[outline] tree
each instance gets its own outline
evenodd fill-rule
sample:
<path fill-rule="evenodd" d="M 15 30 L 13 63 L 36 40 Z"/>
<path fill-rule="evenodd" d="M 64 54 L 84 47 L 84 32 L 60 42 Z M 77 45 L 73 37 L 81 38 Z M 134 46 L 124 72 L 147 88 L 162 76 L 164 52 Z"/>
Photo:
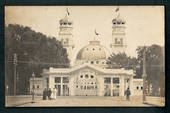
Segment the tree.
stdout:
<path fill-rule="evenodd" d="M 133 57 L 128 56 L 124 53 L 120 53 L 116 54 L 113 53 L 108 59 L 107 61 L 108 67 L 109 68 L 120 68 L 131 69 L 135 69 L 135 68 L 137 64 L 137 59 Z"/>
<path fill-rule="evenodd" d="M 159 96 L 158 95 L 164 96 L 165 90 L 165 63 L 164 48 L 158 45 L 155 45 L 154 43 L 154 45 L 147 47 L 146 52 L 146 67 L 147 79 L 147 83 L 148 87 L 151 87 L 152 85 L 152 93 L 151 95 Z M 143 55 L 144 47 L 139 47 L 137 48 L 138 58 L 138 62 L 140 66 L 140 68 L 138 72 L 139 75 L 142 75 L 143 63 Z M 148 88 L 148 92 L 150 93 L 150 88 Z M 162 93 L 160 95 L 159 91 L 160 92 Z M 159 90 L 160 88 L 160 91 Z"/>
<path fill-rule="evenodd" d="M 54 37 L 50 38 L 43 34 L 42 33 L 33 31 L 30 27 L 25 27 L 20 25 L 16 25 L 10 24 L 9 25 L 5 27 L 5 46 L 6 68 L 6 83 L 9 87 L 9 93 L 12 94 L 13 90 L 13 83 L 14 79 L 13 75 L 14 69 L 13 61 L 14 53 L 16 53 L 18 57 L 17 56 L 18 62 L 17 67 L 18 83 L 17 81 L 18 94 L 24 94 L 28 92 L 29 84 L 29 79 L 34 71 L 36 77 L 40 77 L 43 69 L 45 68 L 54 67 L 56 68 L 61 67 L 68 68 L 70 63 L 68 58 L 66 49 L 62 46 L 61 42 L 55 39 L 57 38 Z"/>

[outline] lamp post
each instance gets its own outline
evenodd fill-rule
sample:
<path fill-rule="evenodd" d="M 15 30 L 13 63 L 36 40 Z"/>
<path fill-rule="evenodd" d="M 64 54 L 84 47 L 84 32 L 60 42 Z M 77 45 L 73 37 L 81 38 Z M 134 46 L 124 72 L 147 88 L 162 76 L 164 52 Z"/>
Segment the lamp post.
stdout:
<path fill-rule="evenodd" d="M 143 81 L 143 103 L 145 103 L 146 99 L 146 76 L 147 78 L 146 69 L 146 47 L 144 47 L 143 56 L 143 75 L 142 73 Z"/>
<path fill-rule="evenodd" d="M 7 84 L 6 89 L 6 103 L 8 103 L 8 92 L 9 86 Z"/>
<path fill-rule="evenodd" d="M 33 82 L 32 93 L 32 103 L 36 103 L 34 101 L 34 95 L 35 95 L 34 91 L 35 87 L 34 82 L 35 75 L 33 71 L 32 78 L 33 78 Z"/>
<path fill-rule="evenodd" d="M 16 95 L 17 85 L 16 87 L 17 83 L 17 79 L 16 81 L 17 75 L 17 68 L 16 70 L 17 66 L 17 55 L 18 54 L 14 53 L 14 63 L 13 61 L 14 67 L 14 94 L 13 92 L 14 96 Z"/>

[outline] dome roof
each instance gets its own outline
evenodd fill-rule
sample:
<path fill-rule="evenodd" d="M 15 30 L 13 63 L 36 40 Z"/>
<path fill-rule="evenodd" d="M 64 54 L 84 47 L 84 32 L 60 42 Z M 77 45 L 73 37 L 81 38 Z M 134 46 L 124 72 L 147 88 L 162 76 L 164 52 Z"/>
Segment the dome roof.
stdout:
<path fill-rule="evenodd" d="M 112 23 L 117 22 L 125 22 L 123 23 L 127 22 L 121 17 L 120 16 L 119 14 L 117 17 L 112 20 Z"/>
<path fill-rule="evenodd" d="M 73 21 L 67 16 L 66 16 L 58 22 L 60 22 L 60 24 L 63 23 L 73 23 Z"/>
<path fill-rule="evenodd" d="M 78 53 L 76 59 L 79 60 L 99 60 L 106 59 L 106 56 L 105 49 L 101 44 L 100 46 L 100 41 L 94 40 L 92 41 L 89 42 L 89 45 L 86 46 L 81 49 Z"/>

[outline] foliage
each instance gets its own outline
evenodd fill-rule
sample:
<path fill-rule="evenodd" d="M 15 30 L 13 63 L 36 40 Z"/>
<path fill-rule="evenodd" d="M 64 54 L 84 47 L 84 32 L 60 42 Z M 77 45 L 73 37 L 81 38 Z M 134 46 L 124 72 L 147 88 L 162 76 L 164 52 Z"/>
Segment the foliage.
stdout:
<path fill-rule="evenodd" d="M 6 51 L 5 55 L 6 59 L 6 83 L 9 87 L 9 92 L 10 94 L 13 90 L 13 82 L 14 78 L 13 76 L 14 70 L 14 66 L 13 62 L 14 58 L 14 53 L 16 53 L 18 62 L 17 65 L 17 72 L 18 80 L 17 84 L 18 92 L 19 93 L 27 92 L 29 87 L 29 77 L 30 79 L 32 73 L 34 72 L 36 76 L 37 77 L 41 77 L 40 73 L 42 73 L 42 69 L 52 67 L 69 67 L 69 61 L 67 57 L 67 54 L 66 49 L 64 49 L 60 41 L 56 40 L 56 38 L 54 37 L 48 37 L 40 32 L 36 32 L 29 27 L 25 27 L 20 25 L 16 25 L 10 24 L 5 28 L 5 41 Z"/>
<path fill-rule="evenodd" d="M 140 66 L 138 73 L 138 75 L 142 75 L 143 65 L 143 52 L 145 48 L 146 50 L 146 67 L 147 81 L 148 87 L 152 85 L 152 94 L 150 95 L 159 95 L 164 96 L 165 86 L 165 63 L 164 48 L 159 46 L 160 45 L 153 45 L 146 48 L 142 47 L 138 47 L 137 49 L 138 57 L 138 62 Z M 161 91 L 161 94 L 159 94 L 159 87 Z M 149 92 L 150 94 L 150 89 Z"/>
<path fill-rule="evenodd" d="M 133 57 L 128 56 L 124 53 L 120 53 L 116 54 L 113 53 L 108 59 L 107 61 L 108 67 L 109 68 L 120 68 L 131 69 L 135 69 L 137 63 L 137 59 Z"/>

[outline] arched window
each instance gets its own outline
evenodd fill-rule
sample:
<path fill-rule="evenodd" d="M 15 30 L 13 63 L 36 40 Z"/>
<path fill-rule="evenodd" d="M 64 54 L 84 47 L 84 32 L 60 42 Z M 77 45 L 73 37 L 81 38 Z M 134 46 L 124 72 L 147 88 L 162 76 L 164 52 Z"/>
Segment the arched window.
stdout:
<path fill-rule="evenodd" d="M 94 78 L 93 74 L 92 76 L 91 74 L 91 78 Z"/>
<path fill-rule="evenodd" d="M 83 78 L 83 75 L 80 75 L 80 78 Z"/>
<path fill-rule="evenodd" d="M 121 22 L 117 22 L 117 24 L 121 24 Z"/>
<path fill-rule="evenodd" d="M 85 78 L 88 78 L 88 74 L 87 75 L 86 73 Z"/>
<path fill-rule="evenodd" d="M 137 85 L 136 89 L 138 90 L 139 88 Z"/>
<path fill-rule="evenodd" d="M 141 91 L 143 88 L 144 87 L 141 87 Z"/>
<path fill-rule="evenodd" d="M 91 61 L 91 65 L 92 64 L 95 62 Z"/>
<path fill-rule="evenodd" d="M 99 61 L 96 61 L 96 64 L 99 64 Z"/>

